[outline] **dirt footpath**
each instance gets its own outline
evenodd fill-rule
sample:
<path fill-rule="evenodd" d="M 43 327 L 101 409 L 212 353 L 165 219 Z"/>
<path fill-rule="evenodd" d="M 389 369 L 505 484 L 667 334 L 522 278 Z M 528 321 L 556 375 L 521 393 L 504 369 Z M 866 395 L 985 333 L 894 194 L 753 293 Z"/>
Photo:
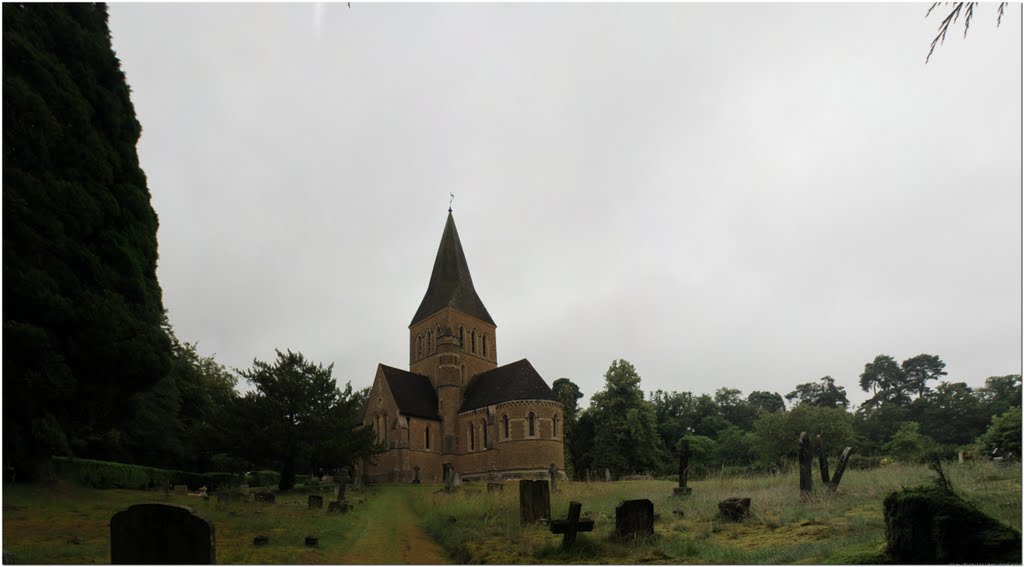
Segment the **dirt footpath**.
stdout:
<path fill-rule="evenodd" d="M 447 564 L 451 563 L 439 546 L 431 540 L 418 524 L 418 520 L 415 513 L 401 491 L 393 490 L 381 490 L 372 498 L 367 499 L 365 515 L 368 521 L 351 545 L 349 553 L 344 556 L 340 563 L 345 564 Z"/>

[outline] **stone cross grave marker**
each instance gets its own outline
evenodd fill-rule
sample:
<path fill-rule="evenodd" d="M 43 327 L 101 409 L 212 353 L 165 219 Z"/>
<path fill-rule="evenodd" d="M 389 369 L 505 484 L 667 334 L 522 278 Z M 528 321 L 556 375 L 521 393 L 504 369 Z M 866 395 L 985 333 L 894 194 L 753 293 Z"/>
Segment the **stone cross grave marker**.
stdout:
<path fill-rule="evenodd" d="M 110 522 L 111 564 L 215 564 L 215 527 L 207 520 L 197 515 L 188 507 L 168 504 L 147 503 L 134 505 L 112 516 Z"/>
<path fill-rule="evenodd" d="M 819 465 L 822 483 L 827 486 L 830 482 L 829 467 L 822 439 L 819 433 L 816 437 L 816 450 L 819 461 Z"/>
<path fill-rule="evenodd" d="M 557 492 L 556 482 L 558 475 L 558 468 L 554 463 L 550 463 L 548 471 L 549 473 L 551 486 L 550 487 L 551 492 Z"/>
<path fill-rule="evenodd" d="M 674 490 L 674 495 L 679 496 L 684 496 L 692 494 L 692 488 L 687 486 L 688 469 L 690 456 L 689 441 L 684 439 L 681 443 L 680 453 L 679 454 L 678 485 Z"/>
<path fill-rule="evenodd" d="M 520 513 L 521 523 L 526 524 L 535 522 L 541 519 L 550 518 L 550 494 L 548 480 L 532 480 L 524 479 L 519 481 Z"/>
<path fill-rule="evenodd" d="M 802 501 L 809 501 L 812 497 L 812 486 L 813 482 L 812 475 L 812 452 L 809 437 L 806 432 L 801 432 L 799 439 L 799 475 L 800 497 Z"/>
<path fill-rule="evenodd" d="M 323 497 L 320 495 L 308 495 L 307 509 L 323 509 Z"/>
<path fill-rule="evenodd" d="M 615 535 L 619 537 L 646 536 L 653 535 L 654 517 L 654 504 L 648 499 L 639 499 L 623 501 L 615 508 L 615 516 L 616 520 Z"/>
<path fill-rule="evenodd" d="M 551 520 L 549 527 L 552 534 L 563 534 L 563 539 L 562 546 L 566 548 L 574 544 L 578 532 L 585 532 L 592 531 L 594 526 L 594 520 L 589 518 L 580 519 L 581 503 L 572 500 L 569 505 L 569 509 L 566 520 Z"/>

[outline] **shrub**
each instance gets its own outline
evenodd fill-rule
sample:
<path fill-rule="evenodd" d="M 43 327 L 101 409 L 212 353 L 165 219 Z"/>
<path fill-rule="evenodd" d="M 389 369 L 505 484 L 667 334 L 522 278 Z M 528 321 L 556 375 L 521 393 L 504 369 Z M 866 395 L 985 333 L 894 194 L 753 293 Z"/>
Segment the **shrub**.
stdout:
<path fill-rule="evenodd" d="M 213 472 L 204 474 L 103 461 L 62 457 L 52 457 L 54 474 L 59 478 L 73 481 L 83 486 L 100 489 L 122 488 L 133 489 L 143 489 L 173 485 L 187 485 L 190 490 L 196 490 L 203 486 L 212 489 L 242 482 L 238 474 Z"/>
<path fill-rule="evenodd" d="M 253 471 L 245 473 L 245 478 L 250 486 L 255 487 L 266 487 L 279 485 L 280 475 L 277 471 L 263 470 L 258 471 Z"/>

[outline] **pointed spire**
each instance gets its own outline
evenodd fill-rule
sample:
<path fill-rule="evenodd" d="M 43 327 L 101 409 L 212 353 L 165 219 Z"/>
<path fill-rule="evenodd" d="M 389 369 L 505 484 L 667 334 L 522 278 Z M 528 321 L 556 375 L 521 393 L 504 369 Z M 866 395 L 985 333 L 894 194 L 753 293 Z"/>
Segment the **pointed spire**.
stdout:
<path fill-rule="evenodd" d="M 475 291 L 468 266 L 450 209 L 435 261 L 427 291 L 411 323 L 415 323 L 447 307 L 451 307 L 493 325 L 495 324 Z"/>

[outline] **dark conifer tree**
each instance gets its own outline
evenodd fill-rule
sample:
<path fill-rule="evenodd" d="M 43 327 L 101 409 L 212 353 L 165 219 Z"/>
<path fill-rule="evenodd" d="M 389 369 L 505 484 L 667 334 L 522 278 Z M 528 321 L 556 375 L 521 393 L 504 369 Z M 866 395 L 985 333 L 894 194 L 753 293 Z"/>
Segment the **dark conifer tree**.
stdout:
<path fill-rule="evenodd" d="M 161 290 L 155 274 L 157 258 L 157 219 L 135 149 L 140 132 L 123 72 L 111 46 L 105 4 L 3 4 L 3 309 L 4 453 L 7 461 L 21 464 L 51 453 L 70 453 L 101 458 L 115 456 L 123 445 L 114 432 L 117 422 L 129 416 L 128 401 L 133 394 L 154 384 L 170 367 L 170 342 L 161 328 Z"/>

